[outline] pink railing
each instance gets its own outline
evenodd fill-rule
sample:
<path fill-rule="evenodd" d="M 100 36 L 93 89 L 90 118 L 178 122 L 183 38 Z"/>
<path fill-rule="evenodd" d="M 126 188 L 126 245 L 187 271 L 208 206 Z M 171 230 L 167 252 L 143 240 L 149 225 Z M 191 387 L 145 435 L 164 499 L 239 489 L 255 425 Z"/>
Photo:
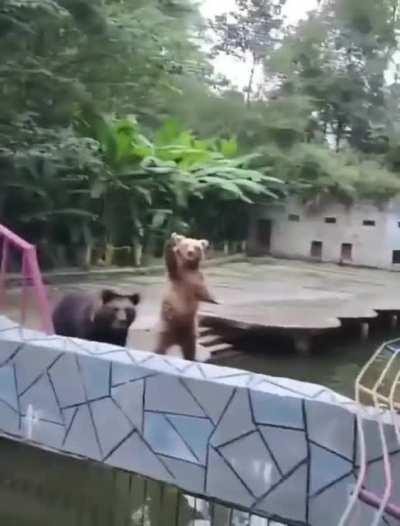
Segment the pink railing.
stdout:
<path fill-rule="evenodd" d="M 400 386 L 400 339 L 383 343 L 367 362 L 358 375 L 355 384 L 355 400 L 358 406 L 357 420 L 359 453 L 359 469 L 357 481 L 338 526 L 349 526 L 355 523 L 350 520 L 356 509 L 357 501 L 360 500 L 376 509 L 375 515 L 370 526 L 381 526 L 384 513 L 400 521 L 400 506 L 398 502 L 391 501 L 393 483 L 391 459 L 385 432 L 382 410 L 386 410 L 391 419 L 396 435 L 397 441 L 400 445 L 399 398 L 396 396 Z M 362 405 L 362 395 L 367 395 L 372 403 L 378 420 L 379 438 L 382 450 L 383 462 L 384 488 L 378 493 L 366 489 L 365 484 L 368 476 L 367 447 L 364 429 L 365 409 Z M 376 378 L 371 386 L 371 378 Z"/>
<path fill-rule="evenodd" d="M 12 248 L 21 254 L 22 272 L 21 322 L 22 326 L 25 324 L 27 311 L 27 300 L 28 286 L 32 285 L 42 323 L 42 329 L 50 335 L 54 332 L 49 303 L 39 267 L 36 250 L 35 246 L 27 242 L 4 226 L 0 224 L 0 241 L 2 249 L 2 253 L 0 271 L 0 309 L 5 306 L 6 296 L 5 285 L 6 287 L 6 276 L 10 261 L 10 249 Z"/>

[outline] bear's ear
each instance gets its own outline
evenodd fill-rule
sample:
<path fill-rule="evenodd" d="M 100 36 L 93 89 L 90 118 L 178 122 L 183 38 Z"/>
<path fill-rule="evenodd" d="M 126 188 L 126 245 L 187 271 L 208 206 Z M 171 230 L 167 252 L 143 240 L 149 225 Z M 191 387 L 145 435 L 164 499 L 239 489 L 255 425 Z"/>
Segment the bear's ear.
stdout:
<path fill-rule="evenodd" d="M 200 240 L 200 242 L 201 246 L 204 251 L 208 250 L 210 245 L 208 240 L 204 239 Z"/>
<path fill-rule="evenodd" d="M 116 292 L 110 289 L 104 289 L 101 293 L 101 297 L 103 304 L 106 304 L 110 302 L 114 299 L 120 296 L 119 295 L 117 292 Z"/>
<path fill-rule="evenodd" d="M 184 240 L 185 238 L 185 236 L 180 235 L 174 232 L 174 233 L 171 234 L 171 239 L 174 243 L 178 243 Z"/>
<path fill-rule="evenodd" d="M 139 293 L 135 293 L 131 295 L 130 294 L 129 298 L 133 305 L 138 305 L 140 303 L 141 299 L 141 297 Z"/>

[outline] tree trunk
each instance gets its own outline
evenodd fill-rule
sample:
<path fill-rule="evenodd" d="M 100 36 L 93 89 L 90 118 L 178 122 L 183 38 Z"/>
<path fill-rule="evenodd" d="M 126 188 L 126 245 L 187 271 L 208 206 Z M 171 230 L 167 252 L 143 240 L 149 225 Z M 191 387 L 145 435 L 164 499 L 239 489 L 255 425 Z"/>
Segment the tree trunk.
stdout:
<path fill-rule="evenodd" d="M 85 248 L 84 263 L 86 269 L 88 269 L 91 267 L 93 256 L 92 258 L 93 252 L 93 248 L 91 244 L 87 244 Z"/>
<path fill-rule="evenodd" d="M 337 153 L 340 151 L 340 146 L 343 130 L 343 124 L 341 120 L 338 120 L 336 132 L 336 134 L 335 149 Z"/>
<path fill-rule="evenodd" d="M 143 254 L 143 247 L 142 243 L 138 240 L 134 240 L 133 243 L 132 250 L 133 248 L 133 254 L 134 266 L 139 268 L 142 264 Z"/>
<path fill-rule="evenodd" d="M 113 262 L 114 252 L 114 247 L 110 244 L 109 243 L 106 245 L 105 254 L 105 265 L 107 266 L 111 266 Z"/>
<path fill-rule="evenodd" d="M 252 66 L 250 72 L 249 82 L 248 82 L 246 98 L 246 103 L 247 107 L 249 107 L 251 102 L 251 98 L 253 87 L 254 78 L 256 65 L 256 58 L 254 52 L 252 55 Z"/>

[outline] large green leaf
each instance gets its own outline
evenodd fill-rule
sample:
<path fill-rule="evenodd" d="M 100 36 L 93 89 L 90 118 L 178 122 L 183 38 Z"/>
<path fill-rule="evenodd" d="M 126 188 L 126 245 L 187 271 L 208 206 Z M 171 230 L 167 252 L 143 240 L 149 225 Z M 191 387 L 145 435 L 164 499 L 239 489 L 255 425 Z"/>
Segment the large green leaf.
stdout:
<path fill-rule="evenodd" d="M 221 152 L 223 156 L 230 158 L 236 156 L 238 152 L 238 144 L 236 139 L 234 138 L 230 138 L 232 139 L 225 140 L 221 140 L 220 148 L 220 152 Z"/>

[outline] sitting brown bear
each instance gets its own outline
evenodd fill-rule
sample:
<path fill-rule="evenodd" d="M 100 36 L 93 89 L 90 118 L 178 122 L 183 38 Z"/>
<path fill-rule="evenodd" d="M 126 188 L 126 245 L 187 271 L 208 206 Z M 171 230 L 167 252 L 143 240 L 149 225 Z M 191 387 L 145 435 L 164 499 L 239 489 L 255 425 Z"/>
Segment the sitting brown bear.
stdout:
<path fill-rule="evenodd" d="M 136 293 L 129 295 L 120 294 L 112 290 L 103 290 L 99 301 L 95 296 L 84 292 L 77 292 L 66 294 L 57 305 L 53 313 L 53 322 L 56 334 L 69 337 L 74 337 L 121 346 L 125 346 L 128 332 L 130 326 L 136 318 L 136 307 L 140 301 L 140 295 Z"/>
<path fill-rule="evenodd" d="M 218 303 L 207 289 L 203 275 L 200 270 L 200 263 L 204 258 L 209 245 L 207 240 L 199 240 L 173 234 L 165 246 L 165 259 L 169 282 L 169 287 L 162 300 L 161 313 L 161 327 L 158 336 L 158 341 L 155 353 L 164 354 L 172 345 L 179 345 L 186 360 L 194 360 L 196 352 L 197 316 L 199 302 Z"/>

